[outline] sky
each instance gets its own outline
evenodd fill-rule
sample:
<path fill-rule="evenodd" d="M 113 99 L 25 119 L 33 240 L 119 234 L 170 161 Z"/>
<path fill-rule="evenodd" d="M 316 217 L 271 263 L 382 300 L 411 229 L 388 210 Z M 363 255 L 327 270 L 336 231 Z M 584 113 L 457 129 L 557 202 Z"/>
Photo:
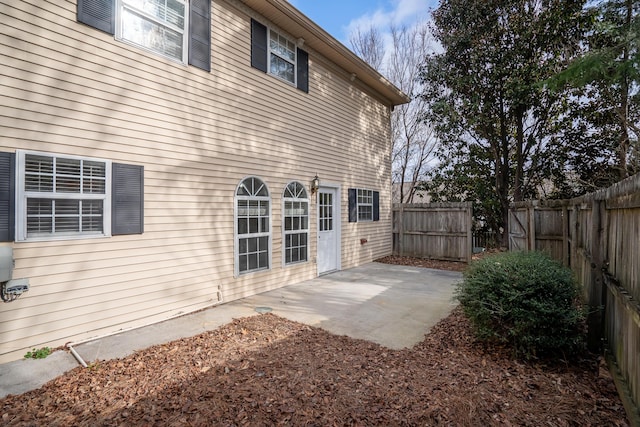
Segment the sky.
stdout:
<path fill-rule="evenodd" d="M 438 0 L 287 0 L 296 8 L 346 46 L 350 48 L 349 36 L 355 28 L 369 29 L 372 24 L 384 32 L 392 22 L 397 25 L 405 25 L 409 27 L 419 19 L 426 20 L 429 15 L 429 10 L 437 7 Z"/>

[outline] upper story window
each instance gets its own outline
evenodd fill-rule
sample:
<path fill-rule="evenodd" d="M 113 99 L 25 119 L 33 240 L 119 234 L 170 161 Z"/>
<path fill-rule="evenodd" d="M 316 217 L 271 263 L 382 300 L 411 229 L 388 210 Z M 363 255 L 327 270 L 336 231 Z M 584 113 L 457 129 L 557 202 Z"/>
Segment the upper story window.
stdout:
<path fill-rule="evenodd" d="M 235 199 L 235 240 L 236 254 L 235 271 L 237 275 L 270 268 L 271 238 L 270 216 L 271 212 L 269 191 L 263 181 L 256 177 L 248 177 L 241 182 L 236 190 Z"/>
<path fill-rule="evenodd" d="M 116 24 L 117 36 L 120 39 L 150 50 L 183 63 L 187 63 L 187 40 L 188 6 L 185 1 L 179 0 L 117 0 Z"/>
<path fill-rule="evenodd" d="M 309 201 L 306 190 L 302 184 L 298 182 L 292 182 L 285 187 L 283 201 L 283 219 L 284 261 L 285 265 L 300 262 L 308 261 L 309 223 Z"/>
<path fill-rule="evenodd" d="M 119 40 L 131 44 L 179 62 L 210 71 L 211 37 L 211 0 L 77 0 L 77 13 L 78 21 L 114 36 Z"/>
<path fill-rule="evenodd" d="M 42 153 L 18 152 L 17 162 L 18 170 L 18 217 L 17 241 L 35 239 L 77 236 L 103 236 L 110 234 L 110 179 L 111 163 L 104 160 L 66 156 L 61 156 Z"/>
<path fill-rule="evenodd" d="M 251 66 L 263 72 L 268 73 L 281 79 L 295 86 L 302 91 L 309 93 L 309 56 L 307 52 L 299 48 L 293 41 L 277 31 L 269 28 L 258 21 L 251 19 Z"/>
<path fill-rule="evenodd" d="M 275 76 L 294 84 L 296 80 L 296 48 L 295 44 L 282 35 L 271 29 L 269 31 L 269 73 Z"/>

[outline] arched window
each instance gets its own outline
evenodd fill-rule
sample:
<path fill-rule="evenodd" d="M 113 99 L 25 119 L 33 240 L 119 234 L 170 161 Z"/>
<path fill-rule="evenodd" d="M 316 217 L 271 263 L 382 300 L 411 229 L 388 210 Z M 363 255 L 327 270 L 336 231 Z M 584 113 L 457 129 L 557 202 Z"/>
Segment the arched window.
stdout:
<path fill-rule="evenodd" d="M 284 252 L 283 256 L 285 265 L 290 264 L 308 261 L 309 224 L 309 199 L 305 187 L 300 183 L 295 181 L 288 184 L 285 188 L 283 196 L 283 232 Z"/>
<path fill-rule="evenodd" d="M 270 205 L 270 197 L 268 189 L 262 180 L 256 177 L 247 177 L 238 185 L 235 195 L 235 242 L 236 254 L 235 271 L 237 275 L 270 268 L 271 238 L 270 216 L 271 212 Z"/>

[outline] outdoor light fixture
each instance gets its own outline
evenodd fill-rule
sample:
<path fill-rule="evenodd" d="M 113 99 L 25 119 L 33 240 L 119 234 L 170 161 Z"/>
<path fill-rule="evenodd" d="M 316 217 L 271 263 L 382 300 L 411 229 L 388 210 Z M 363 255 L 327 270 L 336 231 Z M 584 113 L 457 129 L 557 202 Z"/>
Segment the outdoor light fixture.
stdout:
<path fill-rule="evenodd" d="M 318 191 L 320 182 L 318 177 L 317 175 L 317 173 L 311 182 L 311 192 L 312 196 L 314 194 Z"/>

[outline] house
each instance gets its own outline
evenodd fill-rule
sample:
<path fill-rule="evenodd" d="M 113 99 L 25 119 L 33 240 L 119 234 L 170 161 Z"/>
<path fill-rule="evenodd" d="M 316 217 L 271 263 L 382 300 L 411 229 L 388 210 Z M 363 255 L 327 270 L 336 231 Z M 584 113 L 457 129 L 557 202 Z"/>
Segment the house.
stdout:
<path fill-rule="evenodd" d="M 147 324 L 371 261 L 392 252 L 391 215 L 390 112 L 409 98 L 285 0 L 80 0 L 60 2 L 1 0 L 3 17 L 0 35 L 0 244 L 16 260 L 10 275 L 30 288 L 16 298 L 4 280 L 1 291 L 9 302 L 0 304 L 0 363 L 21 358 L 28 349 L 57 346 Z"/>

